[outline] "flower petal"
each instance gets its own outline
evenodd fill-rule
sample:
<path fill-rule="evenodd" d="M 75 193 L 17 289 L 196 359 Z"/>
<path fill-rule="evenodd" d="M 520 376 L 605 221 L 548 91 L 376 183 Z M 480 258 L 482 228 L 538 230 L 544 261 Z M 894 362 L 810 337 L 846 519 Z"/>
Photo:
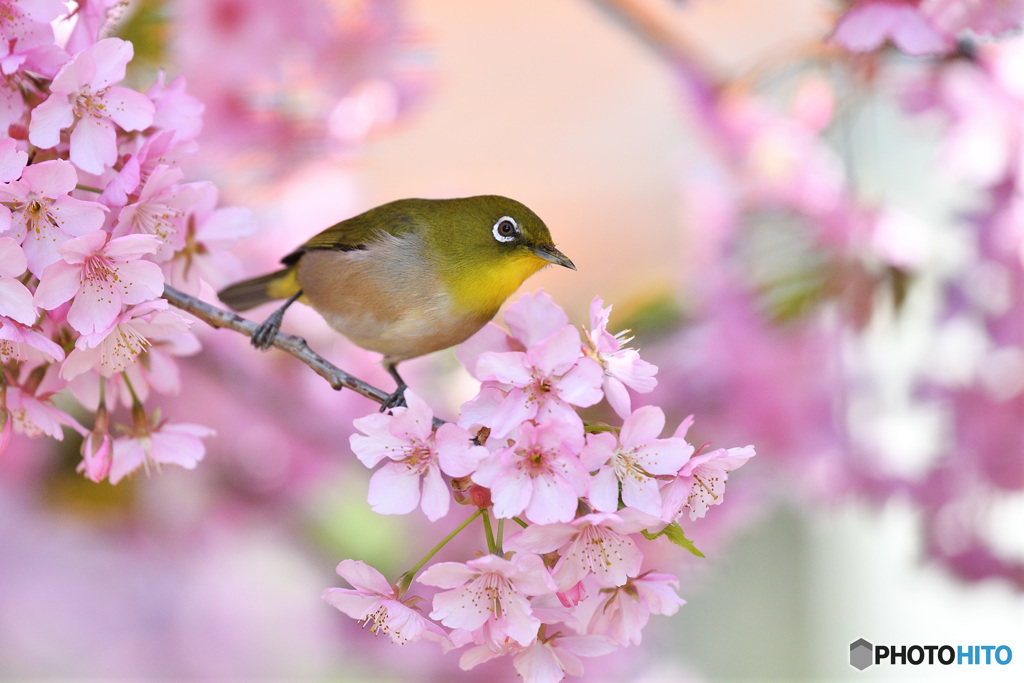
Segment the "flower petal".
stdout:
<path fill-rule="evenodd" d="M 369 483 L 367 501 L 371 506 L 374 512 L 381 514 L 406 514 L 416 508 L 420 501 L 420 478 L 417 473 L 409 471 L 405 465 L 400 463 L 387 463 L 378 470 L 371 478 Z"/>

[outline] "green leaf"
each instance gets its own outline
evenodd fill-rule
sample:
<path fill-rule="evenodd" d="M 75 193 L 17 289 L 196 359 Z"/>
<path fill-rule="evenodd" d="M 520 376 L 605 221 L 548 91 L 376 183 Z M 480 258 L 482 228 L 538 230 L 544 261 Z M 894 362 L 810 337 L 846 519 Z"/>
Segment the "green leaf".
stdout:
<path fill-rule="evenodd" d="M 684 532 L 681 527 L 677 522 L 672 522 L 659 532 L 652 534 L 646 530 L 642 531 L 643 536 L 649 540 L 653 540 L 660 536 L 664 535 L 675 544 L 685 549 L 694 555 L 702 558 L 706 557 L 694 544 L 691 540 L 686 537 Z"/>

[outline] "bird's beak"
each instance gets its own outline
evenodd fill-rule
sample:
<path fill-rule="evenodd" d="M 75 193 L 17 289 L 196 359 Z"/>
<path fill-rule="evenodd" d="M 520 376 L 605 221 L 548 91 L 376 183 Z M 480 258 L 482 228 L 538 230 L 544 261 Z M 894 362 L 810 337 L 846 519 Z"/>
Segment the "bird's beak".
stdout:
<path fill-rule="evenodd" d="M 556 248 L 552 245 L 541 245 L 539 246 L 531 247 L 531 251 L 538 257 L 551 263 L 563 266 L 573 270 L 577 269 L 571 260 Z"/>

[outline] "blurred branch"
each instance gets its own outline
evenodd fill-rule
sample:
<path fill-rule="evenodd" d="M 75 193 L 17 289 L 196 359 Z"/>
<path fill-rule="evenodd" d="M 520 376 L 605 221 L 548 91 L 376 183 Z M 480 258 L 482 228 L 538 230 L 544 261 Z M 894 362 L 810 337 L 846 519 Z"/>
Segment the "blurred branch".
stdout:
<path fill-rule="evenodd" d="M 710 86 L 716 80 L 711 76 L 712 69 L 698 59 L 699 51 L 688 43 L 681 35 L 666 28 L 663 21 L 642 2 L 638 0 L 589 0 L 660 57 L 683 69 L 686 73 Z"/>
<path fill-rule="evenodd" d="M 671 66 L 689 95 L 693 113 L 709 130 L 717 132 L 720 125 L 716 114 L 719 91 L 722 86 L 710 65 L 700 58 L 700 51 L 688 43 L 683 36 L 666 28 L 664 20 L 658 16 L 641 0 L 590 0 L 590 2 L 608 15 L 619 25 Z"/>
<path fill-rule="evenodd" d="M 326 379 L 335 390 L 348 388 L 378 403 L 383 403 L 388 397 L 387 393 L 362 381 L 338 368 L 311 349 L 303 338 L 278 332 L 271 344 L 293 356 L 313 369 L 317 374 Z M 174 306 L 195 316 L 215 328 L 228 328 L 251 338 L 258 325 L 234 313 L 214 306 L 166 285 L 162 297 Z"/>

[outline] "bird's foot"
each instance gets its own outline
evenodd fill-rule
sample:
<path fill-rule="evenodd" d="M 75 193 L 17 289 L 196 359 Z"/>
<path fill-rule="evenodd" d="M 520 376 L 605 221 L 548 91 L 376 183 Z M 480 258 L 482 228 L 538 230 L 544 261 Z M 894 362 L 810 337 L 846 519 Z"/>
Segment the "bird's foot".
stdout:
<path fill-rule="evenodd" d="M 251 342 L 254 347 L 261 350 L 265 350 L 269 349 L 278 333 L 283 320 L 284 314 L 288 307 L 303 295 L 303 291 L 300 289 L 296 293 L 286 300 L 284 304 L 276 310 L 262 323 L 258 325 L 251 335 Z"/>
<path fill-rule="evenodd" d="M 281 326 L 283 319 L 283 315 L 284 309 L 279 309 L 272 314 L 263 322 L 256 327 L 251 336 L 251 344 L 258 349 L 263 350 L 269 349 Z"/>
<path fill-rule="evenodd" d="M 380 412 L 384 412 L 393 408 L 402 407 L 406 407 L 406 401 L 404 396 L 404 392 L 407 387 L 404 383 L 398 385 L 395 391 L 388 396 L 381 404 Z"/>

